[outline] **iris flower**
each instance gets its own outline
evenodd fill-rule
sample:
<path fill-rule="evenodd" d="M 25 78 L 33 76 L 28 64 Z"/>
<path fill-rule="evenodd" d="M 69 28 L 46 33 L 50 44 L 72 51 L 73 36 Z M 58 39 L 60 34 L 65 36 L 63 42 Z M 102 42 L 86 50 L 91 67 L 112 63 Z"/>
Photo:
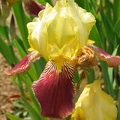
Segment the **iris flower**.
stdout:
<path fill-rule="evenodd" d="M 30 47 L 28 55 L 23 58 L 19 63 L 10 70 L 6 72 L 8 75 L 14 75 L 18 73 L 22 73 L 28 70 L 30 66 L 30 64 L 41 57 L 43 57 L 47 62 L 44 70 L 37 81 L 33 82 L 32 88 L 36 98 L 40 104 L 41 108 L 41 114 L 45 117 L 60 118 L 64 118 L 69 115 L 70 115 L 73 110 L 74 106 L 75 87 L 74 84 L 74 76 L 77 66 L 93 66 L 97 64 L 96 60 L 96 56 L 101 59 L 107 62 L 109 66 L 117 66 L 120 62 L 120 57 L 114 57 L 106 53 L 99 48 L 91 44 L 92 43 L 88 38 L 90 31 L 95 23 L 95 19 L 93 15 L 80 7 L 72 0 L 60 0 L 62 1 L 57 1 L 54 7 L 50 6 L 47 2 L 45 9 L 39 12 L 38 17 L 34 18 L 33 21 L 27 24 L 28 32 L 28 39 Z"/>
<path fill-rule="evenodd" d="M 75 105 L 75 110 L 73 114 L 72 115 L 71 120 L 116 120 L 117 116 L 117 108 L 115 103 L 112 97 L 106 93 L 101 90 L 100 86 L 100 82 L 99 80 L 95 80 L 94 83 L 93 83 L 86 85 L 86 86 L 83 91 Z"/>

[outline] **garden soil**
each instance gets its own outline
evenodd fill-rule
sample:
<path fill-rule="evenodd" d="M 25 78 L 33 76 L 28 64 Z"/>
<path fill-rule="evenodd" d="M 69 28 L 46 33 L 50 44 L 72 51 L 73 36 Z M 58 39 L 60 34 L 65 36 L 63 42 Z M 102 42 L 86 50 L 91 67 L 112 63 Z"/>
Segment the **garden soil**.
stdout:
<path fill-rule="evenodd" d="M 10 67 L 2 55 L 0 53 L 0 120 L 8 120 L 4 114 L 3 115 L 3 111 L 9 113 L 13 113 L 14 109 L 14 105 L 13 107 L 12 103 L 15 99 L 16 101 L 16 98 L 14 97 L 11 96 L 15 96 L 19 94 L 19 90 L 18 90 L 17 86 L 15 86 L 12 82 L 12 81 L 9 76 L 8 77 L 5 73 L 6 70 L 10 69 Z M 18 99 L 19 99 L 18 97 L 17 100 Z"/>

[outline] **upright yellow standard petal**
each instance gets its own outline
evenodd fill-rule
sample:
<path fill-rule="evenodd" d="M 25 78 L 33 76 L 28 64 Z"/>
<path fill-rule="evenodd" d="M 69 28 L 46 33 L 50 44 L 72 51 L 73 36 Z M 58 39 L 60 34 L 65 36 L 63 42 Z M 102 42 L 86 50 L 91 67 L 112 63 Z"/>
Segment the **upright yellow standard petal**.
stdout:
<path fill-rule="evenodd" d="M 117 109 L 113 99 L 111 96 L 101 90 L 100 85 L 100 81 L 98 80 L 97 79 L 94 83 L 87 85 L 84 89 L 77 102 L 75 106 L 77 110 L 78 106 L 79 107 L 83 110 L 86 120 L 116 120 L 117 116 Z"/>
<path fill-rule="evenodd" d="M 27 27 L 28 27 L 29 36 L 28 38 L 31 48 L 32 48 L 39 51 L 42 56 L 47 60 L 52 60 L 56 62 L 63 61 L 63 62 L 67 60 L 70 61 L 74 60 L 76 56 L 77 51 L 83 46 L 87 43 L 89 33 L 92 27 L 95 23 L 95 19 L 93 15 L 85 10 L 79 7 L 73 0 L 68 0 L 66 3 L 66 0 L 60 0 L 62 1 L 57 1 L 55 6 L 53 7 L 48 4 L 46 4 L 45 10 L 41 11 L 38 16 L 38 17 L 33 20 L 33 22 L 28 23 Z"/>

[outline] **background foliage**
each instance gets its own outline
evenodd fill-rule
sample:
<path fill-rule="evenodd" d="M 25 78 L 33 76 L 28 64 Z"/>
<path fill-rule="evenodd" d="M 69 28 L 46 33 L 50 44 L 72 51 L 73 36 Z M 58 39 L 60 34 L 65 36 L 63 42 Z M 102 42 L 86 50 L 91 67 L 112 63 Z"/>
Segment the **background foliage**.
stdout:
<path fill-rule="evenodd" d="M 27 14 L 24 9 L 23 1 L 19 0 L 13 4 L 5 5 L 0 11 L 0 52 L 11 66 L 12 67 L 13 66 L 28 53 L 29 44 L 27 39 L 28 35 L 28 30 L 27 32 L 26 24 L 31 21 L 32 21 L 33 17 Z M 83 8 L 90 12 L 95 16 L 96 20 L 96 24 L 93 28 L 91 32 L 89 38 L 95 41 L 95 45 L 98 46 L 110 54 L 115 55 L 120 55 L 120 5 L 120 1 L 118 0 L 113 0 L 115 1 L 109 0 L 75 0 L 76 3 Z M 23 112 L 27 112 L 26 115 L 28 117 L 22 116 L 25 118 L 23 119 L 41 120 L 45 120 L 45 118 L 41 117 L 40 113 L 40 109 L 37 101 L 33 94 L 32 90 L 31 89 L 31 85 L 33 81 L 38 79 L 46 63 L 44 59 L 43 58 L 33 63 L 32 63 L 31 67 L 29 71 L 25 73 L 12 78 L 11 78 L 13 82 L 17 85 L 21 93 L 22 103 L 19 103 L 23 109 L 20 110 Z M 118 100 L 118 116 L 117 120 L 120 120 L 120 86 L 120 75 L 117 73 L 120 73 L 120 66 L 119 66 L 115 68 L 108 68 L 107 64 L 104 62 L 100 62 L 100 66 L 102 73 L 102 77 L 99 79 L 104 79 L 104 85 L 105 89 L 104 90 L 108 93 L 116 100 Z M 90 73 L 88 77 L 88 83 L 89 83 L 93 82 L 95 78 L 95 74 L 93 70 L 90 70 Z M 18 116 L 12 115 L 5 113 L 7 117 L 11 120 L 22 120 L 18 114 Z M 50 0 L 39 0 L 37 1 L 43 5 L 45 5 L 47 1 L 49 3 L 53 6 L 54 2 Z M 9 24 L 6 24 L 6 20 L 8 16 L 11 12 L 12 13 L 11 20 Z M 29 95 L 27 95 L 23 87 L 23 83 L 25 84 L 29 93 Z M 79 79 L 78 75 L 75 75 L 75 80 Z M 15 51 L 17 51 L 17 54 L 15 54 Z M 17 102 L 15 105 L 18 104 Z M 65 119 L 69 119 L 69 116 L 68 118 Z"/>

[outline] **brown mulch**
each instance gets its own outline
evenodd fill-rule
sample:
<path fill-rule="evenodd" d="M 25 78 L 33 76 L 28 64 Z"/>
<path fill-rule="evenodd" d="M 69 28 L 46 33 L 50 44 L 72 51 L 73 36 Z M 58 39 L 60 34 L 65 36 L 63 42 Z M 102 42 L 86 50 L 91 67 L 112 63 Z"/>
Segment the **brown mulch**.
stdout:
<path fill-rule="evenodd" d="M 14 95 L 19 94 L 19 90 L 18 90 L 17 86 L 14 85 L 11 80 L 10 77 L 5 74 L 5 71 L 9 69 L 10 69 L 10 67 L 6 61 L 0 53 L 0 120 L 8 120 L 4 114 L 3 111 L 9 113 L 13 113 L 14 106 L 12 105 L 12 101 L 15 99 L 13 98 L 8 101 L 8 98 Z"/>

